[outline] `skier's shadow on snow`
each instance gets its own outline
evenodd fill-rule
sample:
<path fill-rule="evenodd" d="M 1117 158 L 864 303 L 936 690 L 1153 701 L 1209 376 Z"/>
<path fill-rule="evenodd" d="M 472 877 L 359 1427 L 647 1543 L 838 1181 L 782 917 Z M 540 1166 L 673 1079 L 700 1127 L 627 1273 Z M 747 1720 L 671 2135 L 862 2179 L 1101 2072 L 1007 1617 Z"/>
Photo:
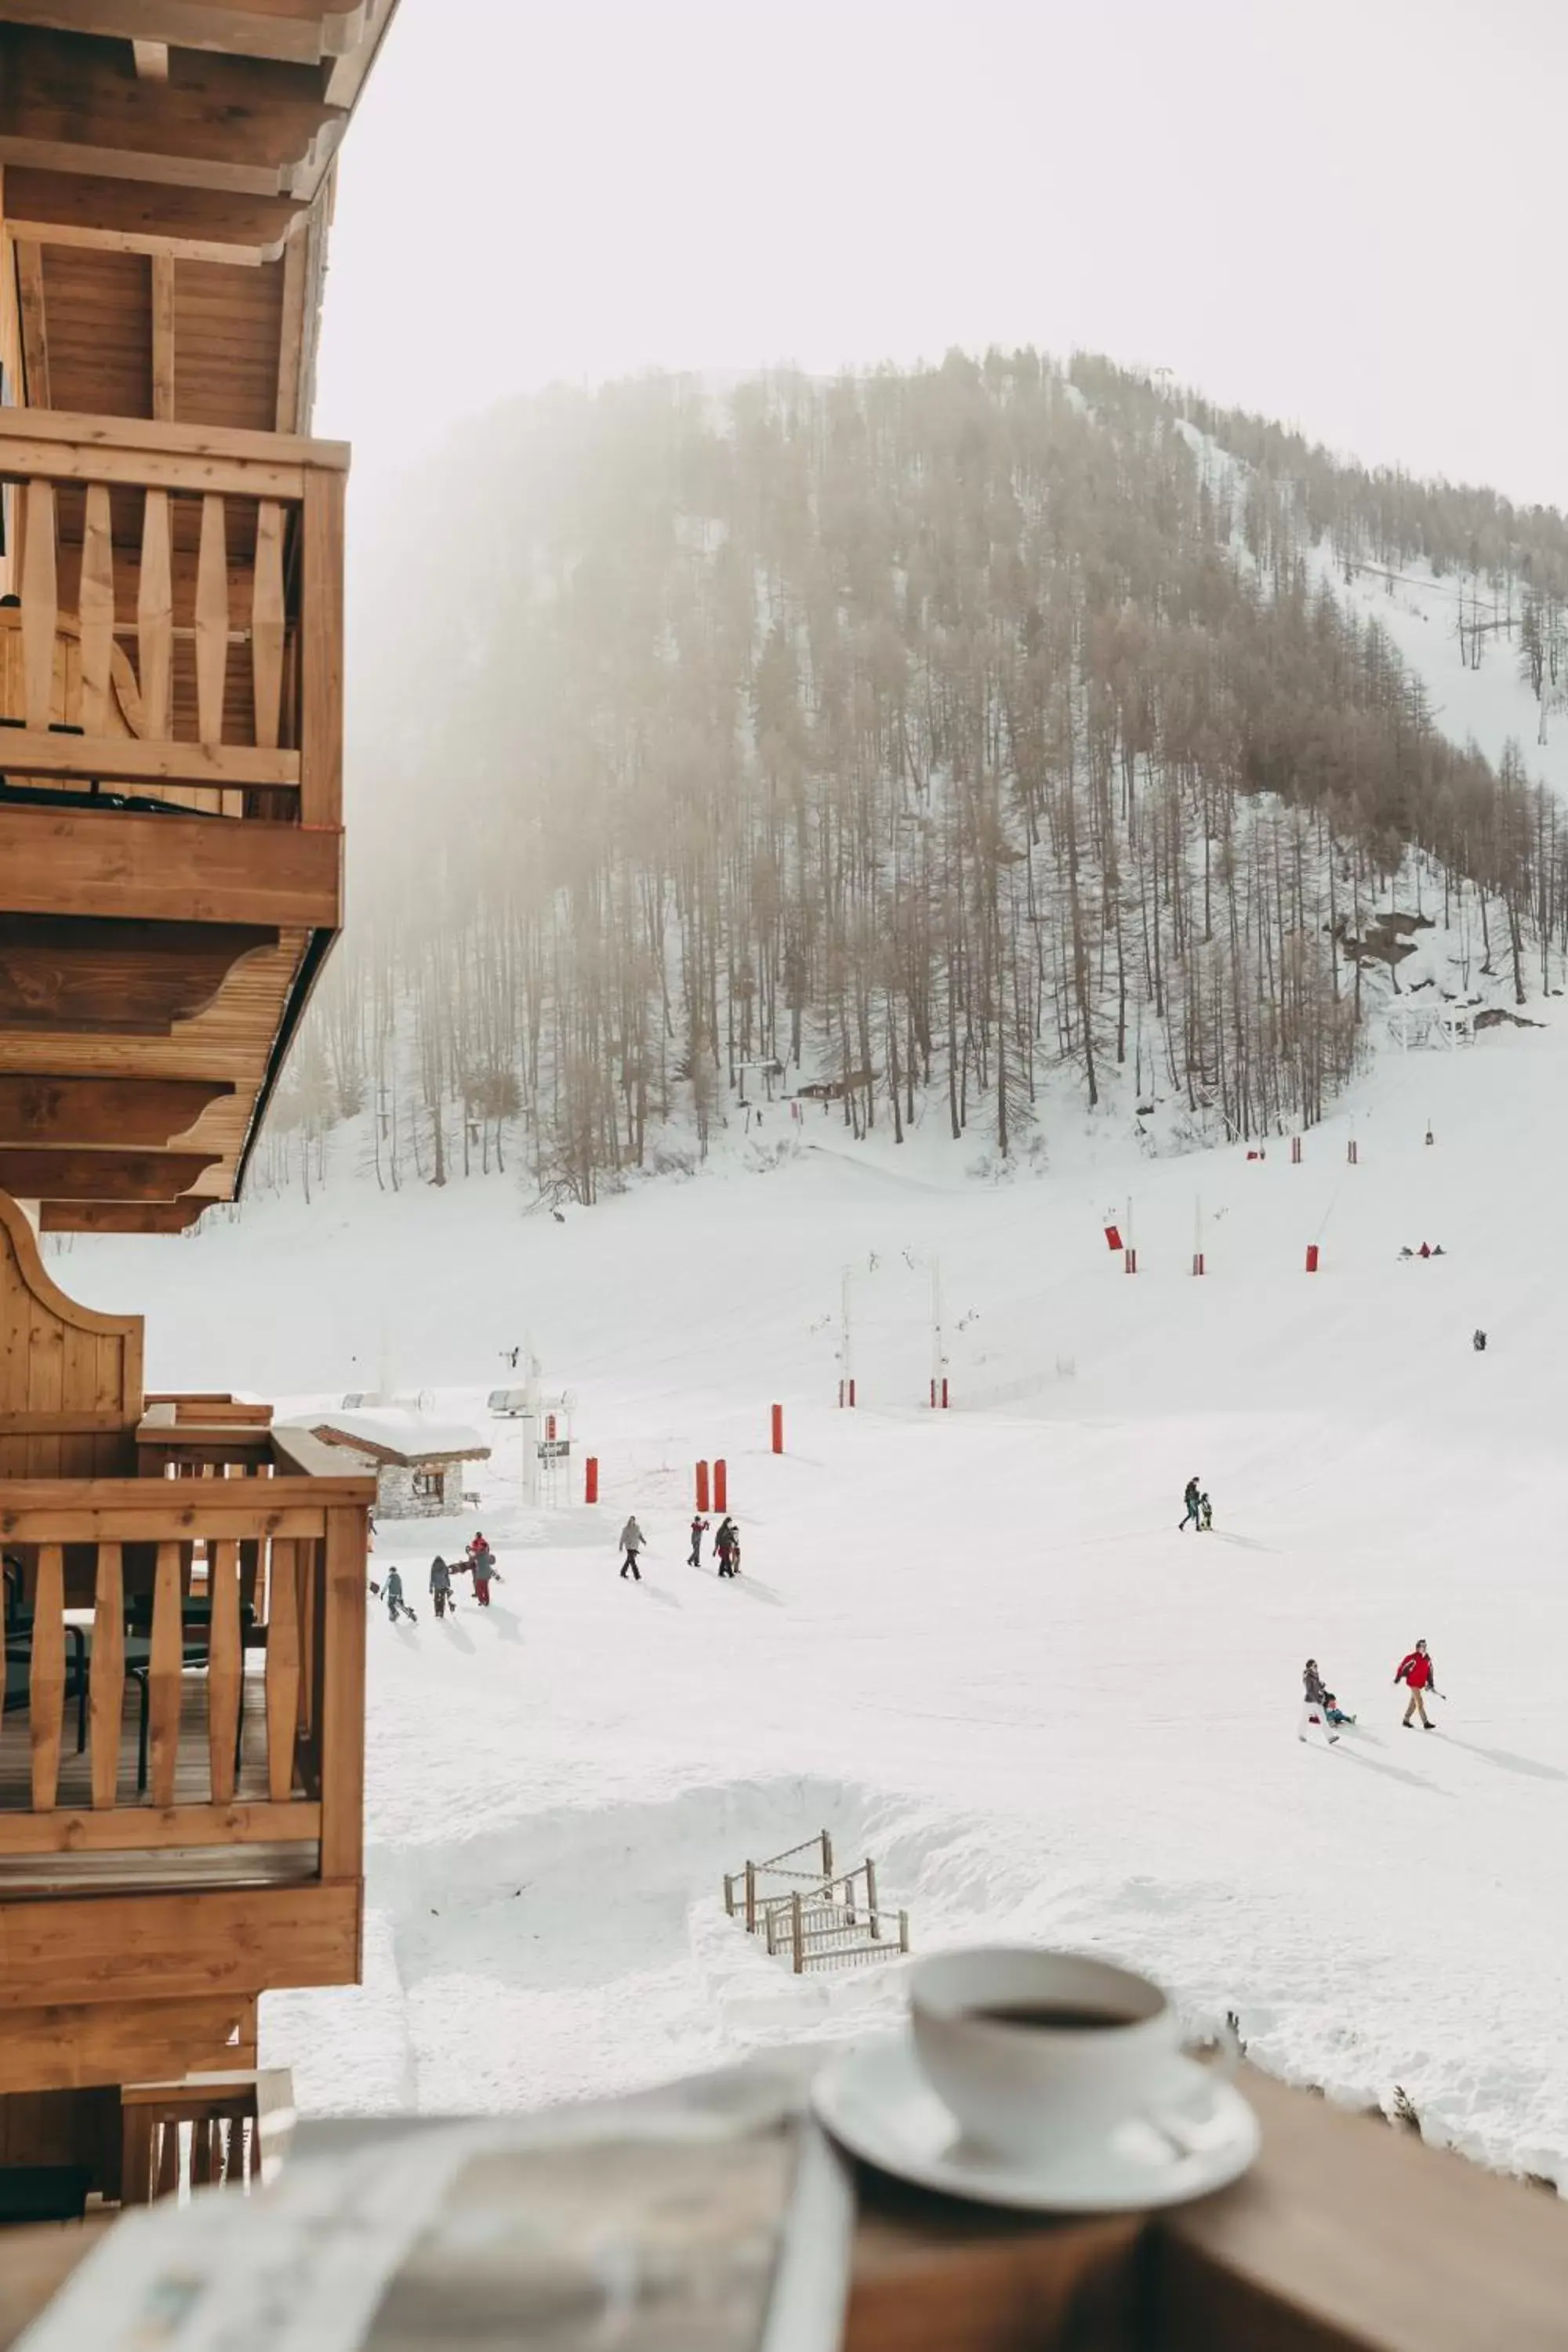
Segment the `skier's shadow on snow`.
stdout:
<path fill-rule="evenodd" d="M 1277 1548 L 1269 1546 L 1258 1539 L 1250 1538 L 1224 1530 L 1210 1530 L 1219 1536 L 1220 1541 L 1239 1547 L 1275 1555 Z"/>
<path fill-rule="evenodd" d="M 502 1605 L 492 1602 L 489 1606 L 489 1614 L 495 1622 L 500 1639 L 511 1643 L 521 1643 L 520 1622 L 515 1612 Z"/>
<path fill-rule="evenodd" d="M 1391 1778 L 1422 1790 L 1451 1801 L 1452 1792 L 1405 1769 L 1378 1761 L 1345 1743 L 1342 1738 L 1340 1744 L 1342 1757 L 1382 1776 Z"/>
<path fill-rule="evenodd" d="M 1445 1744 L 1475 1755 L 1505 1769 L 1525 1777 L 1561 1782 L 1568 1780 L 1568 1774 L 1557 1768 L 1507 1751 L 1487 1748 L 1447 1735 Z"/>
<path fill-rule="evenodd" d="M 454 1614 L 449 1614 L 443 1622 L 443 1627 L 450 1646 L 472 1654 L 475 1647 L 473 1641 L 463 1629 L 458 1626 Z"/>
<path fill-rule="evenodd" d="M 650 1599 L 667 1607 L 679 1609 L 681 1605 L 676 1596 L 661 1589 L 647 1580 L 644 1580 L 640 1587 Z"/>
<path fill-rule="evenodd" d="M 765 1584 L 743 1573 L 731 1580 L 727 1580 L 737 1592 L 775 1607 L 784 1605 L 783 1596 Z"/>

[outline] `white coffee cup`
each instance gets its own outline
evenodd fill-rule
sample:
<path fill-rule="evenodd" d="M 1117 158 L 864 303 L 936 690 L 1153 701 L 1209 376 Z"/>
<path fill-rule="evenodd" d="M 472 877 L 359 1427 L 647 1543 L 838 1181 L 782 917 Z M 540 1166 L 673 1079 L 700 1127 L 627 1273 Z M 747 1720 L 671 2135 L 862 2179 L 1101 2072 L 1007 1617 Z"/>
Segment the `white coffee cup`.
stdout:
<path fill-rule="evenodd" d="M 910 1976 L 911 2022 L 917 2063 L 973 2146 L 1016 2157 L 1038 2157 L 1138 2114 L 1150 2115 L 1191 2095 L 1192 2067 L 1182 2055 L 1180 2022 L 1161 1988 L 1141 1975 L 1093 1958 L 1028 1948 L 990 1948 L 936 1956 L 918 1962 Z"/>

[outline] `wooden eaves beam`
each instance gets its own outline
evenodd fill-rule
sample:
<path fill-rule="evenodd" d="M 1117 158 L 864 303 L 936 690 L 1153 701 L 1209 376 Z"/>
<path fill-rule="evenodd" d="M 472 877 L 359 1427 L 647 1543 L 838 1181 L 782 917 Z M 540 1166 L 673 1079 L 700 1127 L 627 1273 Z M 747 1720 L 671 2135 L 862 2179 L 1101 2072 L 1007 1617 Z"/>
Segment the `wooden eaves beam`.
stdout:
<path fill-rule="evenodd" d="M 17 244 L 49 245 L 169 255 L 173 257 L 254 266 L 279 257 L 290 238 L 303 230 L 309 207 L 292 198 L 172 186 L 136 179 L 109 178 L 13 166 L 5 174 L 6 225 Z"/>
<path fill-rule="evenodd" d="M 325 101 L 320 68 L 185 50 L 174 52 L 166 81 L 140 79 L 125 44 L 0 23 L 0 163 L 262 194 L 312 194 L 346 121 L 346 110 Z"/>
<path fill-rule="evenodd" d="M 344 54 L 358 46 L 372 11 L 368 0 L 287 0 L 272 6 L 247 5 L 247 0 L 0 0 L 0 19 L 39 28 L 154 41 L 171 46 L 307 65 Z"/>
<path fill-rule="evenodd" d="M 192 1019 L 214 1003 L 236 967 L 279 946 L 279 929 L 258 925 L 168 922 L 0 913 L 0 1030 L 68 1034 L 169 1035 L 175 1023 Z M 35 1199 L 58 1188 L 9 1185 L 0 1174 L 0 1188 Z"/>

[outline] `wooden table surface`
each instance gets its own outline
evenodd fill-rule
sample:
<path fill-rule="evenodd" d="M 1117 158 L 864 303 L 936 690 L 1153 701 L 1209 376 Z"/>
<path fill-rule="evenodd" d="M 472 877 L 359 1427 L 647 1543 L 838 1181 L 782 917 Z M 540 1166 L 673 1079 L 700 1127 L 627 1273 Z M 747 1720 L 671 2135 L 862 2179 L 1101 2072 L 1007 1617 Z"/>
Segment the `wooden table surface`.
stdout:
<path fill-rule="evenodd" d="M 1166 2216 L 1054 2221 L 952 2202 L 863 2170 L 845 2352 L 1565 2352 L 1568 2343 L 1568 2210 L 1558 2196 L 1485 2172 L 1375 2118 L 1353 2116 L 1246 2069 L 1240 2080 L 1263 2121 L 1264 2151 L 1250 2176 L 1215 2197 Z M 0 2352 L 35 2317 L 106 2224 L 14 2231 L 0 2235 Z"/>

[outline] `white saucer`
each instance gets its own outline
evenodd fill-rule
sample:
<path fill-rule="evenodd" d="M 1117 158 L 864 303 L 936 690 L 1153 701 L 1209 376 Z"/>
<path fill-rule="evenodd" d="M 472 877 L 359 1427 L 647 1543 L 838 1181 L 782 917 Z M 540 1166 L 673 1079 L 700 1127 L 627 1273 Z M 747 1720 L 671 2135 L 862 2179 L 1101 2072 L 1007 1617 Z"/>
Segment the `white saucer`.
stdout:
<path fill-rule="evenodd" d="M 851 2049 L 816 2075 L 812 2099 L 819 2119 L 849 2153 L 898 2178 L 958 2198 L 1018 2209 L 1067 2213 L 1137 2211 L 1184 2202 L 1217 2190 L 1247 2171 L 1258 2150 L 1260 2133 L 1255 2115 L 1235 2085 L 1190 2060 L 1191 2087 L 1164 2107 L 1176 2137 L 1168 2137 L 1152 2116 L 1136 2115 L 1073 2146 L 1027 2159 L 1007 2158 L 967 2145 L 954 2118 L 921 2074 L 908 2032 Z"/>

